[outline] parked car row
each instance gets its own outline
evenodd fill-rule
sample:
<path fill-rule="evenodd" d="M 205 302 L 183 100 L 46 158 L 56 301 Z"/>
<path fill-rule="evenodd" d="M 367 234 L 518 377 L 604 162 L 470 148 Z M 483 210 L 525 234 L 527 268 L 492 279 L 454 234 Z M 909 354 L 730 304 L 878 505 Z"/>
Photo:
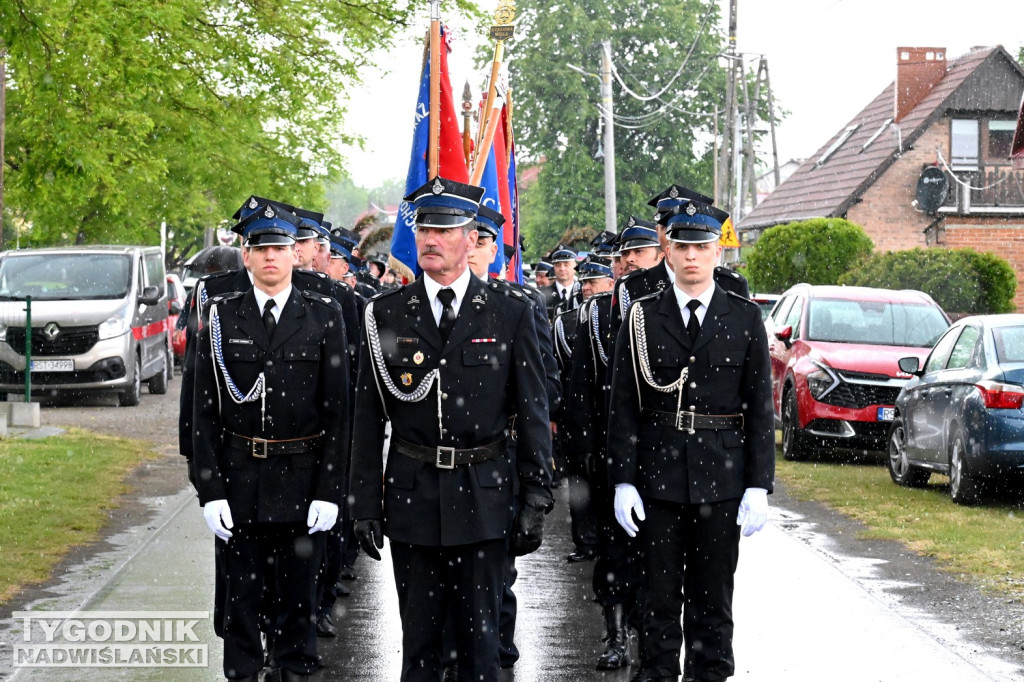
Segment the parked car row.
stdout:
<path fill-rule="evenodd" d="M 765 320 L 769 335 L 775 415 L 782 432 L 782 455 L 789 460 L 805 459 L 818 450 L 842 447 L 885 450 L 888 471 L 895 484 L 912 487 L 925 485 L 933 472 L 948 475 L 951 499 L 961 504 L 980 500 L 988 486 L 1024 470 L 1024 315 L 994 315 L 966 317 L 951 325 L 947 316 L 931 298 L 922 292 L 799 284 L 784 292 Z"/>

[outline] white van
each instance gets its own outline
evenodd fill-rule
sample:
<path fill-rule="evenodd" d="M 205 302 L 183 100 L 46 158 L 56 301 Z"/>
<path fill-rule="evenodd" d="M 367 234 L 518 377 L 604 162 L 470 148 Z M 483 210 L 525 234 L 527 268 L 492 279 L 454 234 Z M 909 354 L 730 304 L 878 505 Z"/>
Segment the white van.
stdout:
<path fill-rule="evenodd" d="M 86 246 L 18 250 L 0 253 L 0 393 L 20 393 L 24 392 L 26 361 L 26 298 L 31 296 L 31 392 L 37 395 L 70 395 L 105 392 L 117 392 L 121 406 L 138 405 L 143 381 L 148 382 L 150 393 L 165 394 L 174 372 L 163 259 L 159 247 L 113 246 Z"/>

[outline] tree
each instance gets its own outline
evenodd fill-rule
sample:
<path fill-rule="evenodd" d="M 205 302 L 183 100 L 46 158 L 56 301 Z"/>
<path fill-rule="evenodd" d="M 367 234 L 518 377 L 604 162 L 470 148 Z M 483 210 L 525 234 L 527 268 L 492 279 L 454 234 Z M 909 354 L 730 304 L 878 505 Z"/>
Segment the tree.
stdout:
<path fill-rule="evenodd" d="M 1013 312 L 1016 307 L 1014 303 L 1017 282 L 1015 272 L 1008 262 L 993 254 L 976 252 L 971 249 L 914 248 L 916 249 L 876 254 L 839 278 L 839 283 L 843 284 L 901 289 L 917 289 L 929 294 L 946 312 L 984 314 Z"/>
<path fill-rule="evenodd" d="M 21 0 L 0 4 L 0 41 L 8 50 L 7 137 L 5 155 L 6 212 L 29 229 L 21 234 L 21 245 L 96 242 L 157 243 L 159 223 L 165 219 L 183 241 L 193 240 L 230 214 L 250 192 L 301 204 L 316 205 L 322 200 L 324 180 L 339 172 L 343 90 L 356 78 L 372 49 L 411 17 L 412 6 L 392 0 L 340 3 L 311 0 L 170 0 L 153 4 L 116 0 Z"/>
<path fill-rule="evenodd" d="M 805 282 L 811 284 L 836 284 L 842 275 L 871 254 L 874 244 L 860 226 L 841 218 L 815 218 L 771 227 L 762 234 L 747 260 L 747 275 L 752 291 L 781 292 L 796 283 Z"/>
<path fill-rule="evenodd" d="M 573 4 L 540 0 L 519 6 L 521 13 L 515 41 L 509 47 L 515 134 L 520 166 L 545 158 L 537 182 L 523 193 L 522 227 L 535 254 L 550 248 L 569 227 L 604 228 L 603 161 L 597 157 L 600 143 L 599 81 L 570 70 L 568 63 L 594 73 L 600 72 L 600 42 L 611 39 L 614 68 L 628 88 L 639 96 L 666 92 L 659 98 L 643 103 L 614 83 L 615 139 L 618 221 L 621 225 L 631 213 L 648 219 L 653 211 L 646 203 L 649 197 L 676 182 L 711 195 L 712 191 L 714 110 L 723 107 L 726 73 L 717 60 L 725 42 L 718 30 L 718 3 L 694 0 L 671 3 L 639 3 L 632 0 L 582 0 Z"/>

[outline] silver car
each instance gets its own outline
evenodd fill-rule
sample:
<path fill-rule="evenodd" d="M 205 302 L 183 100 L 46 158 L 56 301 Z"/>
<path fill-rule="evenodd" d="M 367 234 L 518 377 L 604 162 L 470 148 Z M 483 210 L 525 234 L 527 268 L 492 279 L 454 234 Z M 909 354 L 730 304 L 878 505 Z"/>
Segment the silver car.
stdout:
<path fill-rule="evenodd" d="M 0 254 L 0 392 L 23 393 L 26 385 L 26 355 L 30 357 L 31 394 L 56 396 L 114 391 L 123 407 L 139 404 L 142 382 L 148 382 L 150 393 L 166 393 L 173 369 L 163 255 L 158 247 L 115 246 L 82 246 L 10 251 Z M 31 334 L 26 334 L 26 300 L 31 300 Z"/>

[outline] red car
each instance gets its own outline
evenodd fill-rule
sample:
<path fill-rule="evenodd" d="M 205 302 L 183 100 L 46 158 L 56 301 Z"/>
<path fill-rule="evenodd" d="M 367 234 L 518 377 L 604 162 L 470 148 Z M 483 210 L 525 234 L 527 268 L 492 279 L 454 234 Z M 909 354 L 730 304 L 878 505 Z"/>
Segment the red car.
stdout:
<path fill-rule="evenodd" d="M 923 360 L 950 323 L 948 317 L 929 295 L 916 291 L 798 284 L 786 291 L 766 321 L 770 341 L 774 410 L 783 433 L 783 457 L 793 460 L 805 458 L 817 448 L 845 447 L 884 450 L 888 427 L 894 418 L 896 397 L 911 375 L 898 369 L 899 358 L 915 355 Z"/>
<path fill-rule="evenodd" d="M 185 289 L 179 276 L 169 272 L 166 276 L 169 312 L 168 319 L 168 327 L 171 331 L 171 342 L 174 360 L 178 365 L 184 356 L 185 348 L 185 337 L 184 330 L 179 330 L 177 324 L 179 316 L 184 308 L 186 297 Z"/>

